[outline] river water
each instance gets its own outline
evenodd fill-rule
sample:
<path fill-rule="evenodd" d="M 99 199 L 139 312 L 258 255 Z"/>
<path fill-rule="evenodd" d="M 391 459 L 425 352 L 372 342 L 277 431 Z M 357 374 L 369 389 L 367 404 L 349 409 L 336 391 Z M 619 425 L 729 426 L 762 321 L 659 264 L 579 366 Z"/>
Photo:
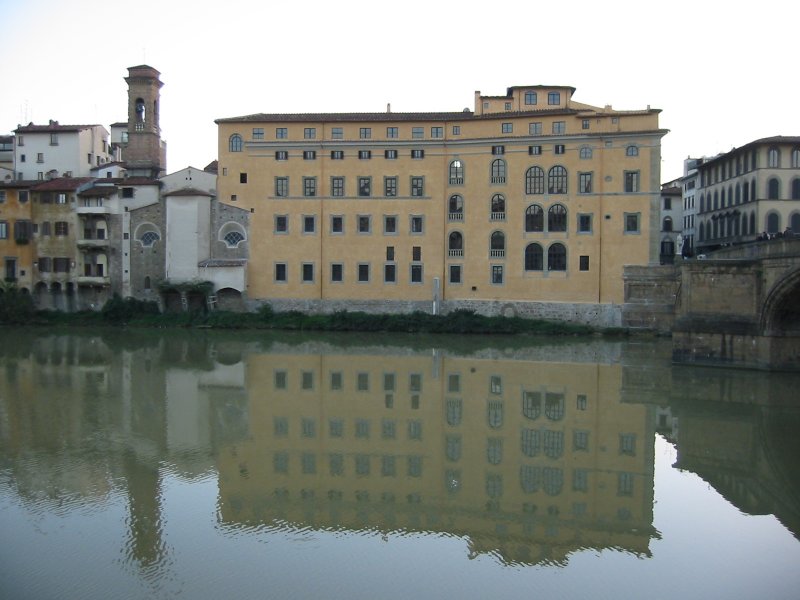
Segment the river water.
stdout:
<path fill-rule="evenodd" d="M 346 335 L 109 330 L 65 332 L 2 329 L 0 363 L 0 597 L 9 599 L 470 598 L 797 598 L 800 587 L 800 378 L 796 375 L 672 366 L 669 341 Z"/>

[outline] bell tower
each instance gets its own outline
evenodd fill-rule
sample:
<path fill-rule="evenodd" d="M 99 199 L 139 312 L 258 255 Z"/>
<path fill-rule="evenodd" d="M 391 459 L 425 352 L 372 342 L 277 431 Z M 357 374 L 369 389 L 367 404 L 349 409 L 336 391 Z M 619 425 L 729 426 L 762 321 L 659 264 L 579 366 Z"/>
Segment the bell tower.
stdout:
<path fill-rule="evenodd" d="M 157 178 L 166 172 L 166 144 L 161 141 L 159 120 L 160 104 L 160 89 L 163 85 L 159 78 L 160 72 L 146 64 L 128 68 L 129 73 L 125 80 L 128 85 L 128 118 L 127 143 L 123 143 L 123 159 L 126 164 L 129 175 Z"/>

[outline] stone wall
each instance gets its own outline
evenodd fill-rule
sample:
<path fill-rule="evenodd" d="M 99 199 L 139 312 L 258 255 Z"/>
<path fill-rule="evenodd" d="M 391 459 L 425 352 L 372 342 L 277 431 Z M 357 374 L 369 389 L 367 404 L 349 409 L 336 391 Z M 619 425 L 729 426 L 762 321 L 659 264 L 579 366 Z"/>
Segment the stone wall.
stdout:
<path fill-rule="evenodd" d="M 680 267 L 666 265 L 664 266 L 626 266 L 623 273 L 625 303 L 622 309 L 622 326 L 633 329 L 649 330 L 665 333 L 671 331 L 675 318 L 676 308 L 680 295 Z"/>

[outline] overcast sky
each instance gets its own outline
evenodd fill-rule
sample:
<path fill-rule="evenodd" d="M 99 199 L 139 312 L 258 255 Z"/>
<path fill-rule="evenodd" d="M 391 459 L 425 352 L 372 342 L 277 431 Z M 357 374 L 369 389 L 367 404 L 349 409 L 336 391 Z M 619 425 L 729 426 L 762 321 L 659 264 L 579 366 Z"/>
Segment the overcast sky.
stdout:
<path fill-rule="evenodd" d="M 576 101 L 621 109 L 661 108 L 660 126 L 671 131 L 662 140 L 662 182 L 681 176 L 684 157 L 716 154 L 771 135 L 800 135 L 800 79 L 798 75 L 797 10 L 791 2 L 773 0 L 713 2 L 675 0 L 661 3 L 628 0 L 543 2 L 444 2 L 412 0 L 393 3 L 355 0 L 321 1 L 161 0 L 109 1 L 0 0 L 4 47 L 0 70 L 0 134 L 12 132 L 21 123 L 109 124 L 127 119 L 127 67 L 147 63 L 161 72 L 161 127 L 168 146 L 168 172 L 190 165 L 201 168 L 216 158 L 216 119 L 261 112 L 384 112 L 388 102 L 394 112 L 473 110 L 474 91 L 501 96 L 513 85 L 552 84 L 574 86 Z"/>

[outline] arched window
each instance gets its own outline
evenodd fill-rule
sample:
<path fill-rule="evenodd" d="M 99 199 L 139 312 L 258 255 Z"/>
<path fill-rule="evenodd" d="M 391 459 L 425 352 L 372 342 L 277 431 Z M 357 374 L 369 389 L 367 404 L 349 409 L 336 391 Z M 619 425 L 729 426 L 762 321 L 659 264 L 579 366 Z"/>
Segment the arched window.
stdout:
<path fill-rule="evenodd" d="M 229 139 L 229 152 L 241 152 L 243 147 L 243 142 L 242 137 L 238 134 L 232 134 Z"/>
<path fill-rule="evenodd" d="M 775 147 L 771 147 L 768 151 L 768 168 L 778 168 L 780 165 L 780 153 L 779 149 Z"/>
<path fill-rule="evenodd" d="M 238 246 L 241 242 L 245 240 L 245 236 L 239 231 L 234 230 L 226 234 L 223 239 L 225 242 L 228 248 L 234 248 Z"/>
<path fill-rule="evenodd" d="M 748 224 L 747 215 L 742 213 L 741 218 L 741 231 L 742 235 L 747 235 L 748 231 Z"/>
<path fill-rule="evenodd" d="M 463 257 L 463 236 L 459 231 L 454 231 L 449 234 L 448 241 L 448 251 L 450 257 Z"/>
<path fill-rule="evenodd" d="M 526 418 L 534 420 L 538 418 L 541 412 L 541 392 L 523 391 L 523 403 L 522 410 L 523 414 Z"/>
<path fill-rule="evenodd" d="M 774 200 L 779 199 L 780 195 L 780 183 L 778 178 L 773 177 L 768 180 L 767 187 L 767 199 Z"/>
<path fill-rule="evenodd" d="M 749 202 L 749 185 L 747 181 L 745 181 L 742 187 L 742 191 L 743 203 L 745 203 Z"/>
<path fill-rule="evenodd" d="M 502 461 L 502 438 L 489 438 L 487 446 L 487 461 L 493 465 L 499 465 Z"/>
<path fill-rule="evenodd" d="M 756 221 L 755 212 L 750 213 L 750 234 L 752 235 L 756 233 Z"/>
<path fill-rule="evenodd" d="M 738 204 L 737 205 L 741 203 L 741 187 L 739 183 L 737 183 L 735 189 L 735 204 Z"/>
<path fill-rule="evenodd" d="M 791 187 L 791 200 L 800 200 L 800 178 L 796 178 L 792 180 Z"/>
<path fill-rule="evenodd" d="M 638 156 L 639 154 L 639 150 L 637 146 L 635 145 L 629 145 L 626 149 L 626 156 L 633 157 Z"/>
<path fill-rule="evenodd" d="M 141 98 L 137 98 L 135 102 L 135 107 L 136 119 L 137 125 L 145 123 L 146 112 L 145 101 Z M 136 127 L 137 130 L 141 130 L 141 127 Z"/>
<path fill-rule="evenodd" d="M 156 232 L 151 230 L 145 232 L 141 235 L 140 240 L 142 246 L 149 247 L 153 246 L 156 241 L 160 240 L 160 235 Z"/>
<path fill-rule="evenodd" d="M 494 429 L 502 427 L 503 421 L 503 404 L 501 400 L 489 400 L 487 408 L 487 422 L 490 427 Z"/>
<path fill-rule="evenodd" d="M 772 212 L 767 215 L 766 220 L 766 229 L 767 233 L 778 233 L 781 229 L 780 216 L 778 213 Z"/>
<path fill-rule="evenodd" d="M 543 250 L 541 245 L 537 243 L 532 243 L 525 247 L 524 259 L 525 271 L 543 271 Z"/>
<path fill-rule="evenodd" d="M 751 182 L 750 196 L 750 200 L 752 201 L 756 201 L 757 200 L 756 189 L 756 182 L 754 178 Z"/>
<path fill-rule="evenodd" d="M 719 220 L 714 218 L 713 223 L 713 238 L 709 238 L 712 239 L 717 239 L 719 236 Z"/>
<path fill-rule="evenodd" d="M 462 196 L 455 194 L 450 197 L 448 204 L 448 218 L 452 221 L 462 221 L 463 217 L 464 205 Z"/>
<path fill-rule="evenodd" d="M 150 290 L 151 288 L 151 278 L 148 276 L 147 275 L 144 279 L 144 289 L 146 290 Z"/>
<path fill-rule="evenodd" d="M 673 225 L 672 218 L 668 216 L 663 219 L 662 230 L 663 231 L 667 232 L 671 232 L 673 229 Z"/>
<path fill-rule="evenodd" d="M 525 186 L 526 184 L 526 194 L 544 194 L 544 170 L 537 166 L 533 166 L 528 169 L 526 173 Z"/>
<path fill-rule="evenodd" d="M 701 241 L 701 242 L 705 240 L 705 228 L 703 224 L 701 223 L 699 227 L 699 241 Z"/>
<path fill-rule="evenodd" d="M 711 223 L 710 221 L 706 223 L 706 233 L 705 237 L 706 241 L 711 240 L 712 238 L 712 228 Z"/>
<path fill-rule="evenodd" d="M 580 159 L 591 159 L 592 157 L 592 148 L 588 146 L 584 146 L 580 148 L 580 154 L 579 152 Z"/>
<path fill-rule="evenodd" d="M 544 454 L 550 458 L 558 458 L 562 456 L 564 443 L 564 435 L 563 431 L 545 430 L 543 434 L 543 440 Z"/>
<path fill-rule="evenodd" d="M 714 192 L 714 196 L 713 209 L 716 210 L 719 208 L 719 192 L 715 190 Z"/>
<path fill-rule="evenodd" d="M 734 204 L 733 187 L 729 185 L 727 197 L 728 206 L 732 206 Z"/>
<path fill-rule="evenodd" d="M 562 204 L 553 204 L 548 211 L 548 231 L 553 232 L 565 232 L 567 227 L 567 210 Z"/>
<path fill-rule="evenodd" d="M 505 236 L 503 232 L 496 231 L 491 234 L 490 241 L 490 256 L 493 258 L 501 258 L 505 256 Z"/>
<path fill-rule="evenodd" d="M 522 490 L 526 493 L 532 493 L 538 491 L 540 485 L 541 475 L 541 471 L 539 467 L 528 465 L 524 465 L 520 467 L 520 483 Z M 523 441 L 524 439 L 524 431 L 523 433 Z"/>
<path fill-rule="evenodd" d="M 505 183 L 506 179 L 506 162 L 502 159 L 495 159 L 491 165 L 491 183 Z"/>
<path fill-rule="evenodd" d="M 791 168 L 800 168 L 800 148 L 793 148 L 791 155 Z"/>
<path fill-rule="evenodd" d="M 534 204 L 526 208 L 525 219 L 525 232 L 542 232 L 544 229 L 544 213 L 541 206 Z"/>
<path fill-rule="evenodd" d="M 547 392 L 545 400 L 545 416 L 550 420 L 555 421 L 559 421 L 563 419 L 565 411 L 565 398 L 563 393 L 551 393 Z"/>
<path fill-rule="evenodd" d="M 560 243 L 553 243 L 548 249 L 548 271 L 566 271 L 566 249 L 564 245 Z"/>
<path fill-rule="evenodd" d="M 464 169 L 462 161 L 458 159 L 451 161 L 449 168 L 449 179 L 451 185 L 460 185 L 464 183 Z"/>
<path fill-rule="evenodd" d="M 705 195 L 701 193 L 699 207 L 699 212 L 702 213 L 705 211 Z"/>
<path fill-rule="evenodd" d="M 552 496 L 556 496 L 561 493 L 563 486 L 563 471 L 559 468 L 545 467 L 543 470 L 543 488 L 546 494 Z M 562 451 L 563 449 L 563 438 L 562 440 Z M 547 439 L 545 443 L 547 444 Z"/>
<path fill-rule="evenodd" d="M 491 220 L 505 220 L 506 205 L 505 201 L 505 197 L 501 194 L 495 194 L 491 200 Z"/>
<path fill-rule="evenodd" d="M 795 235 L 800 234 L 800 213 L 796 212 L 791 215 L 790 220 L 790 227 L 792 231 Z"/>
<path fill-rule="evenodd" d="M 722 188 L 720 192 L 720 208 L 724 208 L 725 206 L 726 197 L 726 193 L 724 188 Z"/>
<path fill-rule="evenodd" d="M 548 192 L 551 194 L 567 194 L 567 170 L 562 166 L 553 166 L 548 173 Z"/>

